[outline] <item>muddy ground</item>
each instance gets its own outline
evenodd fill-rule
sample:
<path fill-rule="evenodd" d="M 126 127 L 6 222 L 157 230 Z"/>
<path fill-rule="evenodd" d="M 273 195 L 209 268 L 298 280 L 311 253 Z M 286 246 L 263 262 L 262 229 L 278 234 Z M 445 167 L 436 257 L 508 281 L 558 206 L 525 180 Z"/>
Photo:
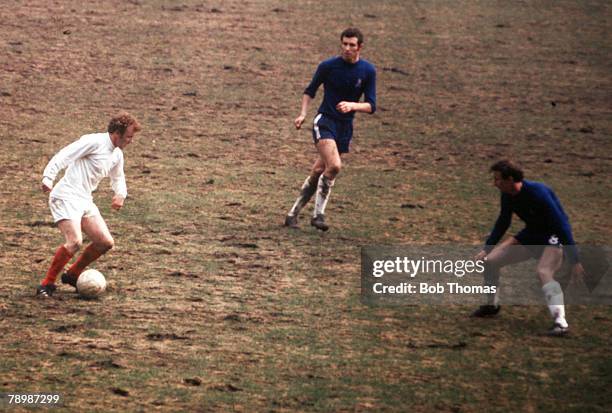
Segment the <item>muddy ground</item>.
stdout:
<path fill-rule="evenodd" d="M 0 393 L 61 393 L 64 411 L 450 411 L 606 411 L 610 405 L 612 310 L 607 306 L 568 306 L 572 336 L 557 341 L 543 335 L 550 322 L 545 306 L 508 306 L 497 320 L 469 320 L 470 306 L 429 306 L 367 307 L 360 302 L 360 246 L 378 244 L 481 244 L 496 217 L 499 200 L 486 169 L 497 159 L 509 156 L 523 163 L 528 177 L 551 184 L 566 207 L 578 243 L 606 245 L 610 237 L 612 101 L 610 25 L 611 7 L 608 2 L 379 1 L 288 2 L 272 1 L 133 1 L 85 2 L 9 1 L 0 8 L 0 276 Z M 103 181 L 94 197 L 116 240 L 116 248 L 94 264 L 109 280 L 108 292 L 97 301 L 84 301 L 63 285 L 51 300 L 37 300 L 33 294 L 61 240 L 39 186 L 45 164 L 60 148 L 86 133 L 104 130 L 110 116 L 122 108 L 136 115 L 145 127 L 125 152 L 129 197 L 122 212 L 111 211 L 109 181 Z M 309 205 L 303 214 L 299 231 L 280 227 L 315 156 L 309 131 L 292 128 L 303 90 L 320 60 L 338 53 L 340 31 L 353 24 L 367 35 L 363 56 L 378 66 L 378 113 L 356 116 L 354 144 L 328 205 L 329 233 L 316 233 L 308 224 Z M 314 116 L 321 91 L 308 116 Z"/>

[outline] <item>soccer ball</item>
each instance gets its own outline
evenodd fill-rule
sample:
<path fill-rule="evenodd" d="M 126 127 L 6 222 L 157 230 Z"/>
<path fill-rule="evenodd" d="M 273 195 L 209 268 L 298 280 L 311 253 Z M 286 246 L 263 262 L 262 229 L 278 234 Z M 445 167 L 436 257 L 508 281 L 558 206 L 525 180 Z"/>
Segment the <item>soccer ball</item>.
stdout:
<path fill-rule="evenodd" d="M 79 295 L 85 298 L 96 298 L 104 292 L 106 288 L 106 280 L 102 273 L 94 269 L 89 269 L 80 274 L 77 280 L 77 291 Z"/>

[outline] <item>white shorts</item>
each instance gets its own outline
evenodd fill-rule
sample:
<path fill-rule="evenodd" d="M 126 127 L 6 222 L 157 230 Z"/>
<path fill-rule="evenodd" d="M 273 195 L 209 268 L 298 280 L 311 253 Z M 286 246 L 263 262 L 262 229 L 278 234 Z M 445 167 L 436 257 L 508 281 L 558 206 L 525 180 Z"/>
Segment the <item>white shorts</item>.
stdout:
<path fill-rule="evenodd" d="M 49 197 L 49 206 L 55 223 L 65 219 L 73 220 L 79 222 L 80 222 L 83 217 L 92 217 L 101 215 L 97 207 L 92 201 L 80 199 L 67 200 Z"/>

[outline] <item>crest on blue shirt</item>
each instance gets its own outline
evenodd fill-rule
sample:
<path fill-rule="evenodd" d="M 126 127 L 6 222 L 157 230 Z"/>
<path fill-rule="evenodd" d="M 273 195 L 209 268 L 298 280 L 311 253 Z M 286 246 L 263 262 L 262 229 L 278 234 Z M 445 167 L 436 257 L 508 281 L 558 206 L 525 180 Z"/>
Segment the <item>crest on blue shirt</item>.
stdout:
<path fill-rule="evenodd" d="M 355 88 L 356 88 L 360 87 L 362 83 L 362 79 L 360 78 L 358 78 L 357 83 L 356 81 Z"/>

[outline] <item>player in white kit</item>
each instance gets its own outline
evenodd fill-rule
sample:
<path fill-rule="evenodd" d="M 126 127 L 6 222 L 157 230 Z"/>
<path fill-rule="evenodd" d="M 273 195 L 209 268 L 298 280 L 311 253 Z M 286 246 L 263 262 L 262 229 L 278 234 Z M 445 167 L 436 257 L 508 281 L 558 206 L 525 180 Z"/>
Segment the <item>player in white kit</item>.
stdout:
<path fill-rule="evenodd" d="M 122 150 L 130 144 L 136 132 L 142 129 L 140 123 L 131 115 L 125 112 L 121 112 L 110 120 L 107 132 L 84 135 L 78 140 L 60 150 L 49 162 L 43 173 L 42 190 L 50 193 L 49 204 L 54 221 L 64 237 L 65 241 L 56 251 L 46 275 L 37 289 L 37 295 L 41 297 L 51 296 L 56 289 L 55 282 L 58 275 L 81 247 L 83 242 L 82 231 L 86 234 L 91 242 L 67 271 L 62 276 L 62 282 L 76 287 L 77 278 L 86 267 L 114 246 L 114 241 L 106 224 L 93 200 L 92 193 L 104 177 L 110 177 L 113 194 L 111 208 L 118 210 L 122 207 L 127 196 L 127 189 L 123 167 L 124 161 Z M 65 176 L 54 186 L 52 186 L 59 172 L 66 168 Z"/>

